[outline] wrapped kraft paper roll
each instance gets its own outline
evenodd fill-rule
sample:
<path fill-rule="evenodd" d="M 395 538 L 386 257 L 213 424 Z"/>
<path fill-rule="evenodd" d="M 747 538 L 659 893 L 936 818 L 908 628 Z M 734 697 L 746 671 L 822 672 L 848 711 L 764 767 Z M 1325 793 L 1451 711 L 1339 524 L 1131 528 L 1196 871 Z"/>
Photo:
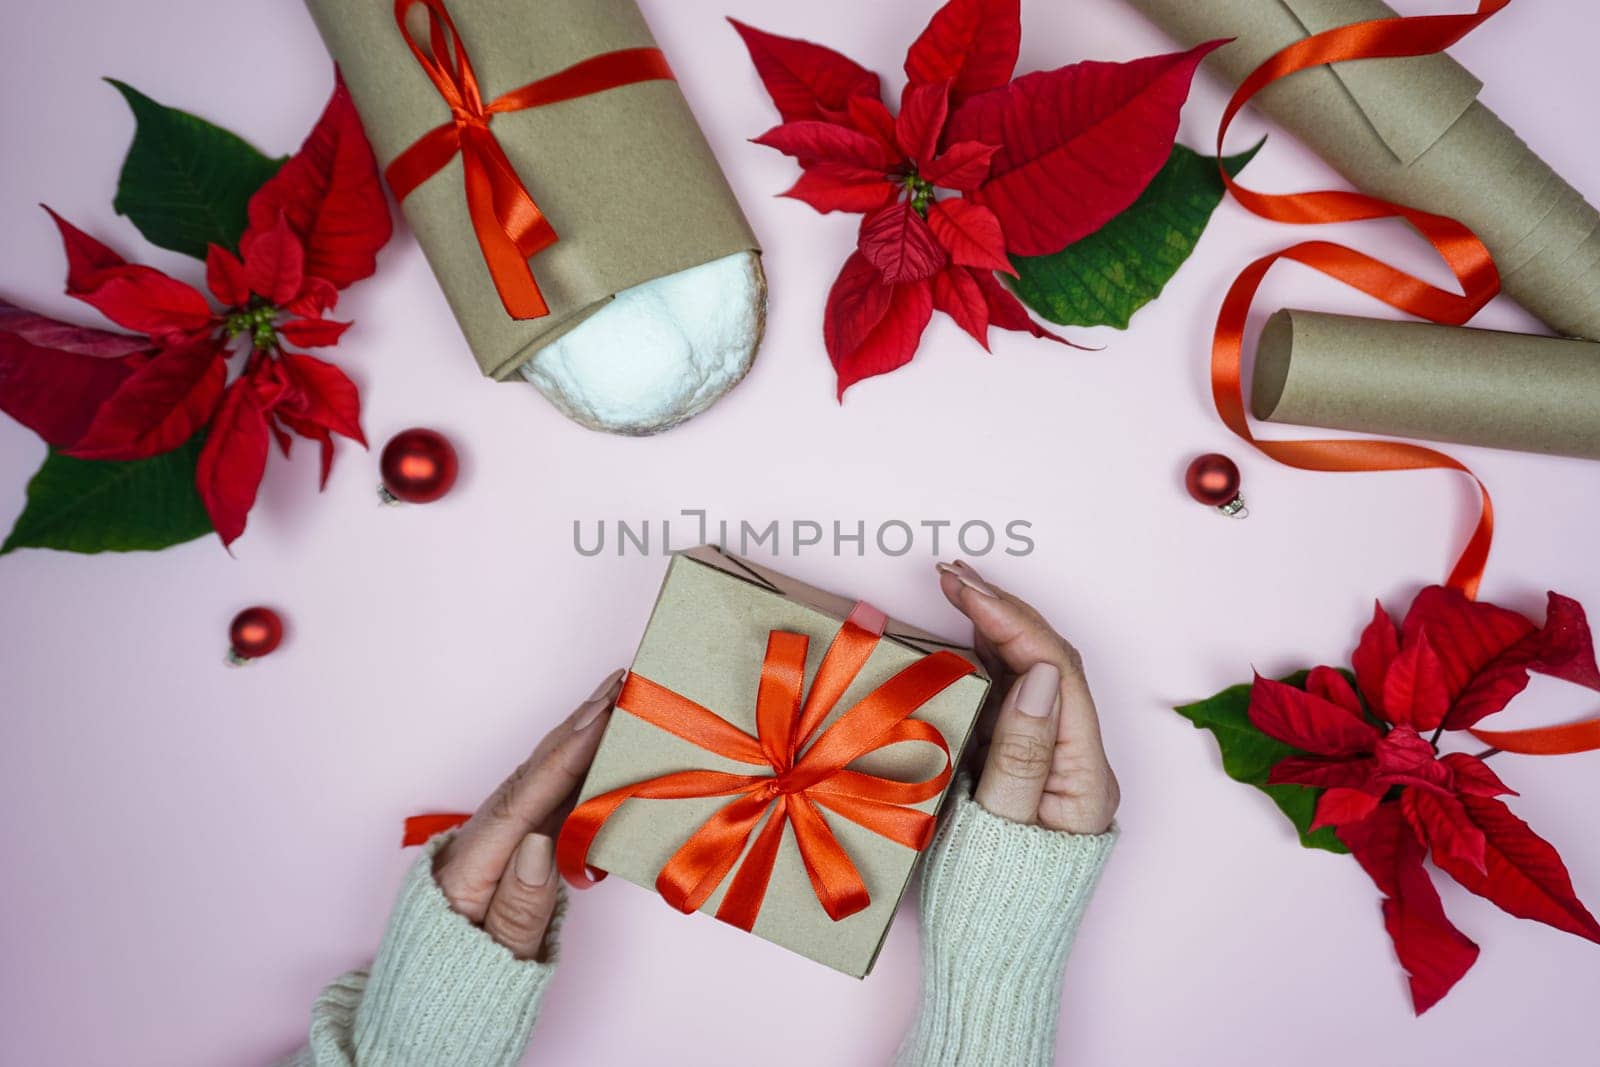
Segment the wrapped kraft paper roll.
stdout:
<path fill-rule="evenodd" d="M 1506 293 L 1556 331 L 1571 336 L 1600 340 L 1600 214 L 1476 98 L 1482 84 L 1450 57 L 1441 54 L 1411 58 L 1358 60 L 1310 69 L 1270 84 L 1257 95 L 1255 103 L 1367 194 L 1460 220 L 1478 234 L 1494 256 Z M 1275 52 L 1313 33 L 1396 14 L 1379 0 L 1129 0 L 1130 4 L 1185 45 L 1220 37 L 1237 38 L 1208 57 L 1206 64 L 1235 85 Z"/>
<path fill-rule="evenodd" d="M 1387 321 L 1295 310 L 1280 310 L 1269 318 L 1258 345 L 1252 390 L 1252 410 L 1257 418 L 1271 421 L 1588 458 L 1600 459 L 1600 343 L 1412 322 Z"/>
<path fill-rule="evenodd" d="M 499 296 L 469 215 L 460 152 L 403 198 L 402 208 L 484 374 L 529 381 L 567 415 L 591 428 L 630 434 L 656 433 L 702 411 L 743 377 L 754 357 L 764 325 L 766 289 L 756 241 L 676 81 L 657 78 L 490 116 L 489 131 L 560 239 L 529 260 L 550 314 L 537 318 L 513 319 Z M 447 10 L 486 101 L 603 53 L 656 46 L 634 0 L 447 0 Z M 347 85 L 381 166 L 385 167 L 431 130 L 452 120 L 451 107 L 411 51 L 397 21 L 394 0 L 306 0 L 316 24 Z M 432 52 L 427 7 L 411 5 L 405 23 L 423 51 Z"/>

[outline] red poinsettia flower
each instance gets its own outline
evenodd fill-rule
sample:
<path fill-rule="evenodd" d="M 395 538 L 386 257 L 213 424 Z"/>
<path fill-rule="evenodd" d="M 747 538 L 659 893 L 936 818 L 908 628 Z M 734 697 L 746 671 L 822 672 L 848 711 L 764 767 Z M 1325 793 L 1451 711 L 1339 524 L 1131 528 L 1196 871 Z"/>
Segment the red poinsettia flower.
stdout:
<path fill-rule="evenodd" d="M 321 443 L 323 483 L 331 466 L 333 433 L 363 444 L 358 389 L 338 367 L 284 347 L 334 345 L 349 324 L 323 318 L 336 304 L 339 289 L 374 272 L 376 251 L 389 239 L 392 227 L 377 168 L 347 92 L 340 81 L 320 119 L 300 149 L 252 196 L 238 255 L 213 243 L 206 259 L 206 285 L 219 308 L 195 288 L 150 267 L 129 262 L 52 211 L 68 258 L 67 292 L 143 338 L 129 338 L 132 352 L 119 354 L 117 374 L 97 368 L 84 382 L 99 385 L 87 422 L 40 408 L 84 407 L 86 397 L 64 389 L 52 397 L 41 390 L 10 406 L 30 423 L 53 430 L 47 439 L 77 458 L 133 461 L 174 449 L 205 428 L 207 434 L 197 467 L 197 488 L 224 545 L 242 534 L 265 467 L 270 435 L 287 456 L 293 433 Z M 230 361 L 242 357 L 230 382 Z M 67 370 L 71 361 L 51 365 L 54 371 Z"/>
<path fill-rule="evenodd" d="M 912 359 L 934 310 L 942 311 L 987 349 L 990 326 L 1069 343 L 1038 325 L 992 272 L 1015 273 L 1008 256 L 1050 254 L 1094 231 L 1132 204 L 1171 153 L 1180 108 L 1199 60 L 1220 41 L 1182 53 L 1121 64 L 1082 63 L 1012 79 L 1021 39 L 1019 0 L 951 0 L 938 10 L 908 52 L 898 115 L 882 104 L 879 76 L 824 46 L 766 33 L 733 21 L 783 122 L 754 140 L 792 156 L 802 168 L 801 178 L 785 194 L 820 210 L 863 213 L 857 246 L 830 289 L 823 336 L 838 379 L 838 396 L 860 379 L 894 370 Z"/>
<path fill-rule="evenodd" d="M 1537 671 L 1600 689 L 1600 675 L 1586 618 L 1578 603 L 1551 592 L 1545 626 L 1537 627 L 1522 615 L 1439 586 L 1420 592 L 1399 629 L 1379 604 L 1352 658 L 1355 685 L 1333 667 L 1318 667 L 1308 674 L 1304 689 L 1257 676 L 1251 692 L 1248 716 L 1258 730 L 1305 753 L 1281 759 L 1271 770 L 1268 785 L 1294 784 L 1322 789 L 1312 827 L 1331 826 L 1386 896 L 1383 913 L 1400 961 L 1410 974 L 1414 1005 L 1420 1014 L 1437 1002 L 1474 963 L 1479 948 L 1449 922 L 1422 862 L 1427 855 L 1457 882 L 1509 912 L 1600 943 L 1600 925 L 1578 899 L 1558 852 L 1513 814 L 1500 797 L 1517 795 L 1477 755 L 1439 752 L 1438 739 L 1447 731 L 1464 730 L 1505 707 Z"/>

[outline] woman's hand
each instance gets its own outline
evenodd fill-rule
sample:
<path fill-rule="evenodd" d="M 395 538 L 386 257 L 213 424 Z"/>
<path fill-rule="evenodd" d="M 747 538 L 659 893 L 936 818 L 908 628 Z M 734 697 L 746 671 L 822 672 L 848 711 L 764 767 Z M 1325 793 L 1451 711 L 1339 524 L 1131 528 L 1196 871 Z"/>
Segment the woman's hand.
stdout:
<path fill-rule="evenodd" d="M 624 672 L 620 669 L 607 677 L 587 700 L 540 742 L 534 752 L 486 801 L 435 856 L 433 876 L 453 909 L 478 925 L 521 960 L 538 958 L 556 905 L 558 884 L 554 864 L 554 836 L 569 810 L 596 751 Z"/>
<path fill-rule="evenodd" d="M 989 812 L 1010 820 L 1078 834 L 1098 834 L 1110 829 L 1120 798 L 1119 787 L 1105 755 L 1097 715 L 1078 652 L 1027 603 L 985 581 L 972 567 L 961 561 L 938 565 L 942 592 L 974 623 L 977 651 L 994 678 L 994 699 L 979 726 L 979 741 L 989 747 L 973 798 Z"/>

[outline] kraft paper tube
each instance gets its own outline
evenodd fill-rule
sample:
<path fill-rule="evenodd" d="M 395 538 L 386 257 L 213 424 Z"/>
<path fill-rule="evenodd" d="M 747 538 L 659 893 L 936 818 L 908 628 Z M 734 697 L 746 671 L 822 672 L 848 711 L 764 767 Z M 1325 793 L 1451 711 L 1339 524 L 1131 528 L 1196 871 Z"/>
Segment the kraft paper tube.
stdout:
<path fill-rule="evenodd" d="M 484 373 L 504 379 L 538 349 L 556 340 L 627 288 L 759 247 L 676 82 L 652 81 L 495 117 L 489 126 L 530 193 L 552 223 L 561 240 L 531 260 L 551 312 L 547 317 L 521 321 L 509 318 L 490 279 L 469 218 L 459 155 L 402 201 L 402 208 Z M 487 100 L 602 52 L 656 45 L 634 0 L 454 0 L 451 13 Z M 414 58 L 397 26 L 391 0 L 306 0 L 313 18 L 350 91 L 381 167 L 424 134 L 452 117 L 448 105 Z M 412 10 L 414 38 L 427 42 L 426 20 L 420 6 Z"/>
<path fill-rule="evenodd" d="M 1482 84 L 1456 62 L 1443 54 L 1412 58 L 1358 60 L 1306 70 L 1268 85 L 1253 101 L 1367 194 L 1458 219 L 1476 232 L 1492 252 L 1506 293 L 1560 334 L 1600 340 L 1600 215 L 1476 98 Z M 1128 0 L 1164 30 L 1184 44 L 1225 37 L 1237 38 L 1208 57 L 1206 64 L 1236 85 L 1272 53 L 1314 32 L 1396 14 L 1379 0 Z"/>
<path fill-rule="evenodd" d="M 1283 309 L 1269 318 L 1257 349 L 1251 407 L 1257 418 L 1279 422 L 1588 458 L 1600 459 L 1600 346 L 1592 342 L 1422 323 L 1380 320 Z"/>

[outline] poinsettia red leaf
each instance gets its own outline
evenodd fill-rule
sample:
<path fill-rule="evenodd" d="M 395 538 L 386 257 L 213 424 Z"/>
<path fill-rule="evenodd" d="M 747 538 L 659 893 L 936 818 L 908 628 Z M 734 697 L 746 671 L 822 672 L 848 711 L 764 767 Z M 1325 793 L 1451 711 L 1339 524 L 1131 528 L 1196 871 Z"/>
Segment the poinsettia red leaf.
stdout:
<path fill-rule="evenodd" d="M 304 246 L 304 272 L 342 288 L 370 275 L 376 270 L 376 254 L 392 235 L 392 221 L 375 159 L 347 89 L 336 71 L 335 87 L 321 116 L 297 152 L 251 198 L 248 205 L 249 231 L 269 230 L 282 215 Z"/>
<path fill-rule="evenodd" d="M 66 323 L 9 303 L 0 298 L 0 333 L 10 334 L 31 345 L 59 352 L 115 362 L 136 354 L 152 352 L 154 347 L 147 337 L 118 333 Z"/>
<path fill-rule="evenodd" d="M 934 236 L 947 251 L 953 263 L 981 270 L 996 270 L 1012 274 L 1016 273 L 1005 253 L 1004 238 L 998 219 L 987 209 L 960 198 L 933 201 L 929 206 L 927 220 Z"/>
<path fill-rule="evenodd" d="M 1505 795 L 1515 796 L 1519 794 L 1504 783 L 1498 776 L 1481 758 L 1463 753 L 1448 753 L 1439 758 L 1451 773 L 1452 787 L 1456 793 L 1486 797 Z"/>
<path fill-rule="evenodd" d="M 234 380 L 224 394 L 197 462 L 196 482 L 199 493 L 219 537 L 227 547 L 244 532 L 264 472 L 269 449 L 269 434 L 265 416 L 248 376 Z"/>
<path fill-rule="evenodd" d="M 208 329 L 215 320 L 210 307 L 201 293 L 153 268 L 129 264 L 96 272 L 88 289 L 69 289 L 68 294 L 86 302 L 120 325 L 156 338 L 172 337 Z"/>
<path fill-rule="evenodd" d="M 1325 827 L 1337 827 L 1362 820 L 1371 815 L 1380 803 L 1380 798 L 1365 790 L 1342 787 L 1327 788 L 1318 799 L 1311 827 L 1312 831 Z"/>
<path fill-rule="evenodd" d="M 900 187 L 886 180 L 881 171 L 850 165 L 826 163 L 815 163 L 804 169 L 796 183 L 780 195 L 805 202 L 821 213 L 840 211 L 859 213 L 871 212 L 889 204 L 899 195 Z"/>
<path fill-rule="evenodd" d="M 269 429 L 281 452 L 285 459 L 290 458 L 292 449 L 293 437 L 284 427 L 276 416 L 269 414 L 267 420 Z"/>
<path fill-rule="evenodd" d="M 996 280 L 991 272 L 979 270 L 970 273 L 983 292 L 989 307 L 989 317 L 992 325 L 1007 330 L 1029 333 L 1038 338 L 1052 340 L 1070 347 L 1083 349 L 1081 345 L 1076 344 L 1046 329 L 1034 320 L 1016 297 Z"/>
<path fill-rule="evenodd" d="M 277 324 L 275 330 L 278 336 L 291 343 L 307 347 L 329 346 L 336 344 L 342 334 L 351 324 L 347 322 L 319 319 L 302 319 L 286 320 Z"/>
<path fill-rule="evenodd" d="M 338 292 L 333 284 L 315 276 L 306 276 L 300 292 L 296 297 L 283 305 L 283 309 L 291 314 L 306 318 L 317 318 L 337 305 Z"/>
<path fill-rule="evenodd" d="M 858 239 L 859 252 L 879 271 L 885 283 L 896 284 L 926 279 L 938 272 L 947 261 L 947 256 L 926 220 L 907 202 L 899 202 L 885 207 L 864 217 Z"/>
<path fill-rule="evenodd" d="M 1086 62 L 1020 77 L 1006 86 L 972 96 L 951 115 L 946 136 L 950 142 L 974 140 L 1002 146 L 992 160 L 989 179 L 970 196 L 999 216 L 1012 255 L 1048 255 L 1095 231 L 1132 204 L 1170 157 L 1181 108 L 1200 60 L 1223 42 L 1211 41 L 1184 52 L 1119 63 Z"/>
<path fill-rule="evenodd" d="M 934 308 L 946 314 L 985 349 L 989 349 L 988 338 L 989 316 L 988 303 L 980 286 L 967 268 L 951 264 L 932 277 L 932 296 Z"/>
<path fill-rule="evenodd" d="M 1388 720 L 1383 704 L 1383 687 L 1390 665 L 1399 651 L 1399 632 L 1392 619 L 1384 610 L 1380 602 L 1375 601 L 1373 618 L 1362 632 L 1358 645 L 1352 657 L 1352 665 L 1360 692 L 1373 712 Z"/>
<path fill-rule="evenodd" d="M 214 297 L 226 307 L 242 307 L 248 304 L 250 299 L 250 286 L 243 263 L 230 251 L 212 242 L 207 248 L 206 273 L 207 286 Z"/>
<path fill-rule="evenodd" d="M 182 445 L 210 420 L 222 393 L 227 370 L 219 341 L 208 336 L 182 342 L 162 351 L 128 377 L 100 406 L 84 434 L 67 452 L 77 458 L 124 461 L 140 459 L 166 452 Z"/>
<path fill-rule="evenodd" d="M 1552 591 L 1548 593 L 1546 619 L 1534 642 L 1537 654 L 1528 669 L 1600 691 L 1600 666 L 1596 662 L 1593 636 L 1583 608 L 1579 602 Z"/>
<path fill-rule="evenodd" d="M 1421 1015 L 1438 1002 L 1475 963 L 1480 949 L 1448 921 L 1437 892 L 1423 867 L 1424 849 L 1394 802 L 1381 805 L 1368 819 L 1338 828 L 1338 835 L 1386 897 L 1383 906 L 1386 927 L 1402 966 L 1408 974 L 1415 1013 Z"/>
<path fill-rule="evenodd" d="M 319 444 L 319 491 L 325 489 L 331 470 L 334 454 L 333 440 L 329 430 L 325 427 L 285 412 L 279 412 L 278 416 L 284 424 L 300 436 Z"/>
<path fill-rule="evenodd" d="M 895 156 L 875 139 L 853 129 L 820 121 L 795 121 L 776 126 L 754 139 L 753 143 L 773 148 L 793 157 L 804 167 L 819 163 L 835 163 L 873 169 L 885 174 L 896 161 Z"/>
<path fill-rule="evenodd" d="M 1554 847 L 1541 838 L 1497 798 L 1462 795 L 1459 801 L 1467 817 L 1486 836 L 1485 872 L 1446 856 L 1435 855 L 1435 862 L 1465 888 L 1493 902 L 1508 914 L 1545 923 L 1558 929 L 1600 943 L 1600 925 L 1577 898 L 1566 867 Z"/>
<path fill-rule="evenodd" d="M 988 176 L 992 159 L 998 148 L 975 141 L 962 141 L 951 145 L 945 151 L 919 170 L 919 176 L 935 186 L 965 192 L 978 188 Z"/>
<path fill-rule="evenodd" d="M 1344 708 L 1290 685 L 1256 674 L 1250 695 L 1248 715 L 1253 725 L 1267 735 L 1309 753 L 1328 756 L 1346 756 L 1371 752 L 1380 736 L 1379 729 Z"/>
<path fill-rule="evenodd" d="M 1400 798 L 1402 811 L 1415 832 L 1430 848 L 1437 863 L 1443 868 L 1447 864 L 1460 864 L 1486 874 L 1486 836 L 1471 820 L 1457 797 L 1413 789 L 1404 789 Z"/>
<path fill-rule="evenodd" d="M 202 330 L 212 323 L 212 314 L 203 294 L 155 269 L 125 262 L 120 256 L 45 207 L 60 231 L 69 261 L 67 294 L 83 300 L 123 327 L 158 338 Z"/>
<path fill-rule="evenodd" d="M 787 122 L 823 118 L 823 110 L 844 111 L 851 96 L 879 98 L 881 94 L 878 76 L 833 50 L 810 42 L 767 33 L 730 18 L 730 22 L 743 39 L 759 77 L 782 118 Z"/>
<path fill-rule="evenodd" d="M 276 222 L 266 227 L 251 226 L 240 241 L 246 279 L 250 290 L 275 305 L 285 304 L 300 294 L 305 274 L 305 250 L 299 238 L 291 227 L 286 215 L 280 214 Z"/>
<path fill-rule="evenodd" d="M 46 205 L 40 205 L 50 216 L 60 232 L 68 262 L 67 291 L 90 289 L 96 276 L 105 269 L 126 265 L 126 260 L 105 245 L 76 227 Z"/>
<path fill-rule="evenodd" d="M 830 293 L 824 321 L 825 342 L 836 373 L 838 399 L 852 385 L 868 377 L 887 373 L 911 361 L 932 313 L 931 285 L 926 279 L 894 286 L 884 282 L 877 269 L 858 251 L 848 258 Z"/>
<path fill-rule="evenodd" d="M 973 94 L 1004 85 L 1010 80 L 1018 58 L 1021 38 L 1020 0 L 951 0 L 936 12 L 909 50 L 903 69 L 913 85 L 950 81 L 952 101 L 957 103 Z"/>
<path fill-rule="evenodd" d="M 1446 795 L 1451 792 L 1452 777 L 1448 769 L 1436 759 L 1436 751 L 1433 745 L 1413 728 L 1406 725 L 1397 725 L 1380 738 L 1374 749 L 1375 780 L 1385 785 L 1407 785 Z"/>
<path fill-rule="evenodd" d="M 283 402 L 281 410 L 298 420 L 321 426 L 364 445 L 366 441 L 360 426 L 360 400 L 358 388 L 338 367 L 304 354 L 284 350 L 280 356 L 280 362 L 295 391 Z"/>
<path fill-rule="evenodd" d="M 1391 663 L 1384 682 L 1383 703 L 1389 721 L 1398 725 L 1406 725 L 1420 731 L 1434 730 L 1442 724 L 1450 706 L 1450 694 L 1440 657 L 1426 631 L 1419 631 L 1412 635 L 1408 635 L 1400 651 Z"/>
<path fill-rule="evenodd" d="M 1326 666 L 1318 666 L 1309 671 L 1305 683 L 1306 690 L 1312 694 L 1339 706 L 1358 716 L 1363 715 L 1363 709 L 1359 698 L 1343 673 L 1334 668 Z"/>
<path fill-rule="evenodd" d="M 1500 710 L 1527 685 L 1530 670 L 1596 689 L 1600 689 L 1600 670 L 1596 666 L 1593 639 L 1581 604 L 1551 591 L 1549 596 L 1545 623 L 1478 667 L 1457 697 L 1446 722 L 1450 728 L 1465 728 Z M 1500 635 L 1508 634 L 1512 626 L 1501 617 L 1505 626 Z M 1475 611 L 1481 620 L 1486 614 L 1475 604 Z"/>
<path fill-rule="evenodd" d="M 0 301 L 0 410 L 40 435 L 51 446 L 62 450 L 76 443 L 87 429 L 100 405 L 140 366 L 152 343 L 147 339 L 70 325 Z"/>
<path fill-rule="evenodd" d="M 1293 784 L 1326 789 L 1337 788 L 1358 789 L 1379 795 L 1386 791 L 1386 787 L 1373 783 L 1375 768 L 1373 760 L 1365 757 L 1313 757 L 1289 756 L 1278 761 L 1269 771 L 1267 785 Z"/>
<path fill-rule="evenodd" d="M 1522 615 L 1486 602 L 1470 600 L 1456 589 L 1433 585 L 1419 592 L 1401 624 L 1402 647 L 1425 629 L 1439 659 L 1443 680 L 1452 704 L 1447 725 L 1454 730 L 1464 728 L 1501 709 L 1528 684 L 1524 663 L 1502 659 L 1536 628 Z"/>
<path fill-rule="evenodd" d="M 843 125 L 847 125 L 868 136 L 879 144 L 892 156 L 898 157 L 900 152 L 896 136 L 896 119 L 878 97 L 874 96 L 854 96 L 849 99 L 844 111 L 835 116 L 830 112 L 828 119 Z"/>
<path fill-rule="evenodd" d="M 934 158 L 937 153 L 940 136 L 948 116 L 949 98 L 949 82 L 928 84 L 908 83 L 903 90 L 900 110 L 895 122 L 896 143 L 902 153 L 920 167 Z"/>

